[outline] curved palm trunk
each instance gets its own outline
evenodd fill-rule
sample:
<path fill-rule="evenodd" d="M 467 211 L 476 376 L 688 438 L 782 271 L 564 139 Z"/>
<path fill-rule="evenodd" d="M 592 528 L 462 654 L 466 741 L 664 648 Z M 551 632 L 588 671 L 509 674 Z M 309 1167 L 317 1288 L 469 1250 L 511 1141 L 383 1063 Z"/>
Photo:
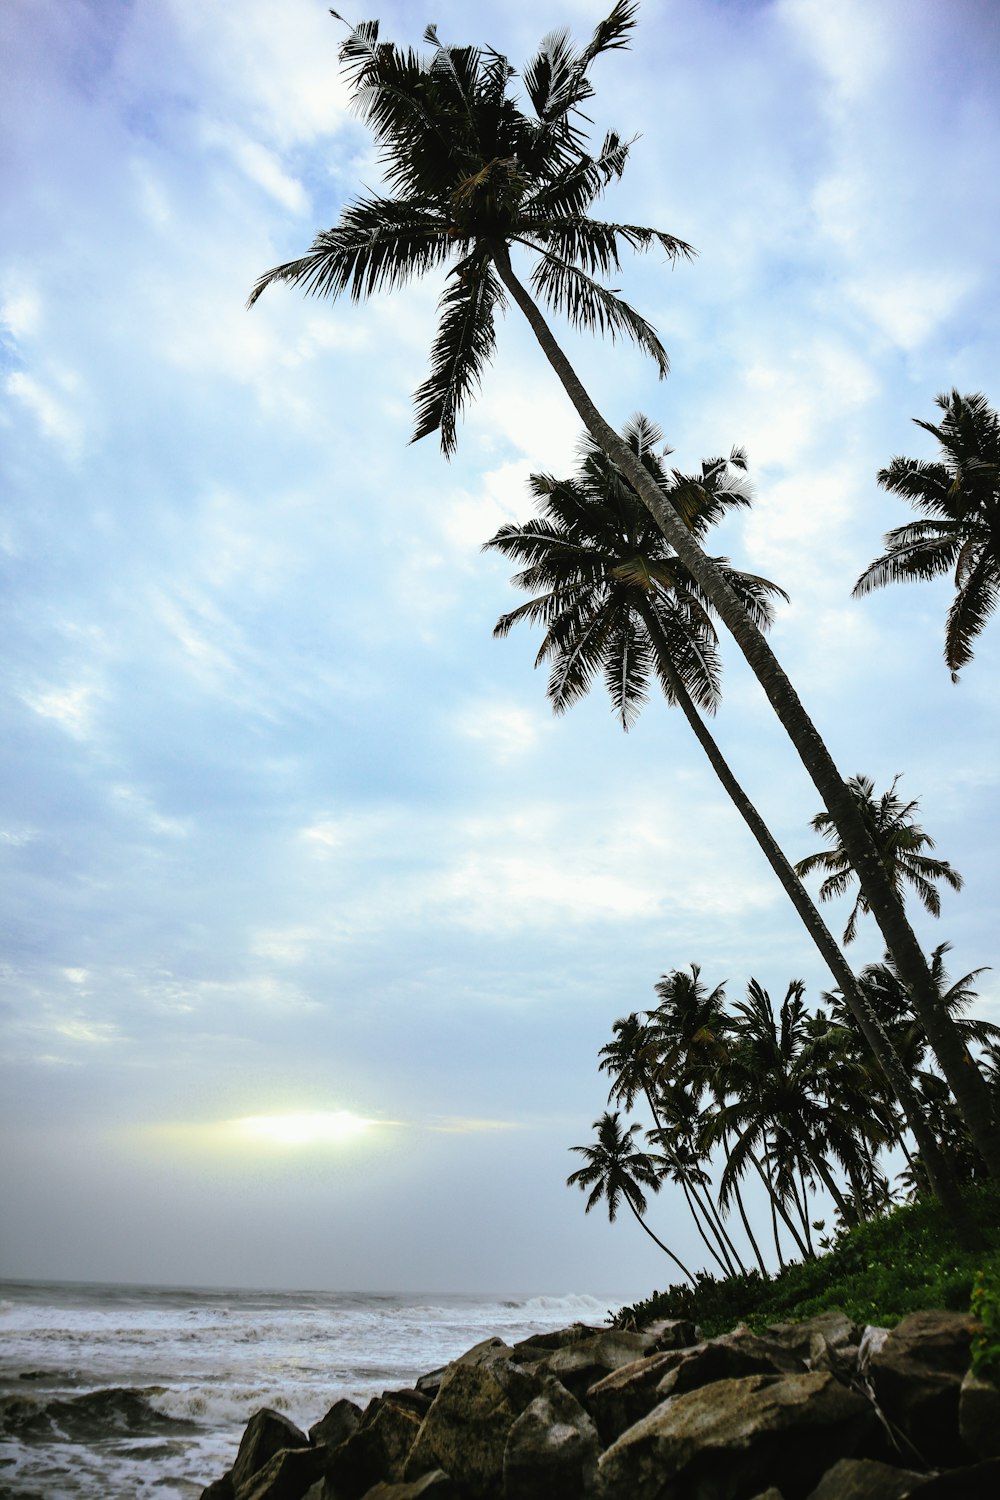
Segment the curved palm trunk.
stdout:
<path fill-rule="evenodd" d="M 645 1222 L 627 1191 L 623 1191 L 623 1195 L 637 1221 L 644 1230 L 680 1269 L 690 1281 L 692 1286 L 696 1286 L 696 1278 L 680 1260 L 656 1235 Z"/>
<path fill-rule="evenodd" d="M 725 1248 L 693 1184 L 690 1191 L 686 1182 L 681 1179 L 681 1184 L 696 1227 L 708 1250 L 725 1275 L 727 1272 L 722 1260 L 708 1238 L 702 1224 L 697 1210 L 700 1209 L 717 1240 L 723 1256 L 725 1258 Z M 656 1108 L 652 1092 L 647 1077 L 643 1083 L 643 1091 L 662 1145 L 664 1132 L 660 1117 Z M 679 1168 L 676 1153 L 671 1156 L 672 1163 Z M 733 1267 L 729 1265 L 728 1274 L 733 1274 Z"/>
<path fill-rule="evenodd" d="M 752 1232 L 740 1191 L 738 1182 L 734 1186 L 734 1194 L 736 1198 L 739 1213 L 762 1275 L 767 1278 L 768 1272 L 758 1244 Z"/>
<path fill-rule="evenodd" d="M 850 966 L 800 880 L 755 807 L 738 782 L 672 664 L 652 609 L 644 614 L 645 623 L 659 654 L 677 703 L 735 807 L 743 819 L 829 969 L 865 1039 L 900 1103 L 906 1122 L 918 1144 L 934 1192 L 956 1225 L 973 1242 L 979 1239 L 960 1192 L 924 1116 L 918 1096 L 889 1037 L 859 987 Z"/>
<path fill-rule="evenodd" d="M 505 242 L 493 245 L 493 259 L 498 276 L 529 323 L 545 355 L 592 438 L 627 477 L 663 533 L 708 596 L 737 643 L 792 742 L 831 817 L 928 1038 L 956 1100 L 973 1141 L 994 1181 L 1000 1185 L 1000 1135 L 986 1083 L 950 1018 L 943 1014 L 927 962 L 853 799 L 823 741 L 771 649 L 711 560 L 707 558 L 635 455 L 599 413 L 527 290 L 515 276 Z"/>
<path fill-rule="evenodd" d="M 712 1243 L 707 1234 L 687 1183 L 682 1179 L 680 1183 L 697 1230 L 710 1255 L 718 1266 L 724 1277 L 735 1275 L 735 1267 L 728 1261 L 728 1257 L 724 1260 L 717 1249 Z"/>

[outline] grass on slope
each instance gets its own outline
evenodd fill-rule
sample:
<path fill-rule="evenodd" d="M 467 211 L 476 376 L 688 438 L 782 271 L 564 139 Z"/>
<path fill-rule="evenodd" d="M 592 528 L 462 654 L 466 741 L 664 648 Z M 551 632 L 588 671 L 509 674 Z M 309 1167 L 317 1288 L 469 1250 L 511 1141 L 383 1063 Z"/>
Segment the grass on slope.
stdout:
<path fill-rule="evenodd" d="M 700 1325 L 706 1337 L 717 1336 L 742 1321 L 759 1331 L 769 1323 L 801 1320 L 831 1307 L 841 1307 L 860 1325 L 892 1326 L 911 1311 L 934 1307 L 968 1311 L 975 1274 L 982 1271 L 990 1285 L 1000 1288 L 1000 1197 L 990 1188 L 979 1187 L 967 1190 L 966 1199 L 986 1241 L 986 1250 L 972 1253 L 957 1246 L 949 1221 L 935 1199 L 895 1209 L 890 1215 L 844 1233 L 833 1249 L 816 1261 L 790 1264 L 785 1271 L 764 1279 L 759 1273 L 720 1280 L 705 1274 L 696 1286 L 676 1285 L 614 1315 L 615 1327 L 631 1327 L 659 1317 L 687 1317 Z"/>

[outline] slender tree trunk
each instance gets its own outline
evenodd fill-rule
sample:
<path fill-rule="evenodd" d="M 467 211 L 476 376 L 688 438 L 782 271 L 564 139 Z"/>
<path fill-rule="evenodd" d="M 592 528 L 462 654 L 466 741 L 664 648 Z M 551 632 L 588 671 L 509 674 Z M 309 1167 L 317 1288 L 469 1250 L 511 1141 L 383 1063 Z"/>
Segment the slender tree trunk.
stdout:
<path fill-rule="evenodd" d="M 751 1229 L 743 1202 L 738 1182 L 734 1186 L 734 1195 L 736 1199 L 739 1213 L 762 1275 L 766 1278 L 768 1274 L 760 1249 Z"/>
<path fill-rule="evenodd" d="M 622 1192 L 633 1214 L 642 1228 L 679 1268 L 690 1281 L 692 1286 L 696 1286 L 696 1278 L 680 1260 L 656 1235 L 647 1225 L 627 1192 Z"/>
<path fill-rule="evenodd" d="M 766 641 L 711 560 L 707 558 L 636 456 L 599 413 L 527 290 L 514 274 L 505 242 L 495 242 L 492 255 L 498 275 L 526 319 L 587 430 L 610 459 L 625 474 L 671 545 L 707 594 L 736 641 L 796 749 L 833 822 L 900 975 L 954 1095 L 974 1143 L 995 1182 L 1000 1186 L 1000 1135 L 987 1085 L 954 1024 L 944 1013 L 925 958 L 853 798 L 819 734 Z"/>
<path fill-rule="evenodd" d="M 735 1260 L 741 1273 L 745 1275 L 747 1271 L 746 1267 L 726 1229 L 720 1213 L 713 1202 L 710 1192 L 706 1189 L 704 1195 L 716 1233 L 728 1248 L 730 1254 Z"/>
<path fill-rule="evenodd" d="M 892 1042 L 863 993 L 843 953 L 773 835 L 736 778 L 675 669 L 652 609 L 642 614 L 677 703 L 737 811 L 743 819 L 831 973 L 868 1046 L 899 1100 L 906 1122 L 918 1144 L 934 1192 L 964 1240 L 973 1248 L 983 1243 L 952 1174 L 950 1174 L 934 1135 L 926 1121 L 921 1103 Z"/>
<path fill-rule="evenodd" d="M 701 1215 L 695 1205 L 697 1200 L 693 1200 L 691 1192 L 686 1182 L 681 1179 L 680 1183 L 697 1230 L 711 1256 L 718 1266 L 724 1277 L 735 1275 L 735 1269 L 728 1259 L 722 1259 L 725 1253 L 721 1246 L 717 1250 L 713 1245 L 707 1234 L 701 1220 Z M 718 1252 L 722 1248 L 722 1255 Z M 702 1206 L 701 1213 L 705 1212 Z"/>
<path fill-rule="evenodd" d="M 807 1248 L 787 1211 L 783 1202 L 772 1181 L 769 1168 L 765 1168 L 751 1153 L 750 1158 L 771 1198 L 772 1208 L 772 1214 L 776 1211 L 781 1217 L 804 1259 L 810 1258 Z M 779 1259 L 781 1254 L 779 1246 Z"/>

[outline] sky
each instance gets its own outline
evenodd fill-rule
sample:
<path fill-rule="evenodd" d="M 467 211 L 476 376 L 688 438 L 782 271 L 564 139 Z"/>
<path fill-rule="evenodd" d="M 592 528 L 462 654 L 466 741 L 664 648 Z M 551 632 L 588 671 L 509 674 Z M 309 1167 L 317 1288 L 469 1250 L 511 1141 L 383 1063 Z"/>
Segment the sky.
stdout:
<path fill-rule="evenodd" d="M 280 286 L 245 311 L 257 275 L 302 251 L 379 168 L 337 72 L 341 29 L 318 0 L 8 0 L 1 17 L 0 389 L 2 628 L 1 1274 L 5 1276 L 351 1289 L 581 1293 L 636 1298 L 674 1275 L 633 1221 L 610 1223 L 564 1183 L 607 1100 L 596 1056 L 617 1017 L 652 1005 L 659 975 L 693 962 L 737 999 L 752 976 L 779 998 L 796 977 L 815 1001 L 829 980 L 679 714 L 654 699 L 625 736 L 600 688 L 561 719 L 550 715 L 529 629 L 493 640 L 495 619 L 519 601 L 503 558 L 479 550 L 500 525 L 530 518 L 529 473 L 572 473 L 579 424 L 513 309 L 450 463 L 431 439 L 410 447 L 412 393 L 424 376 L 441 282 L 434 277 L 363 305 L 314 301 Z M 913 425 L 951 387 L 999 399 L 1000 11 L 987 0 L 645 0 L 632 47 L 596 64 L 593 131 L 638 135 L 627 174 L 594 212 L 667 230 L 696 246 L 696 260 L 671 268 L 658 253 L 625 262 L 620 289 L 658 327 L 673 366 L 665 383 L 638 351 L 557 329 L 596 403 L 616 427 L 641 410 L 662 426 L 682 469 L 742 444 L 756 492 L 754 510 L 720 530 L 716 550 L 785 586 L 772 643 L 845 776 L 862 771 L 920 801 L 919 819 L 966 882 L 936 920 L 911 909 L 924 944 L 952 942 L 951 975 L 996 963 L 1000 624 L 989 625 L 957 686 L 941 660 L 948 579 L 850 598 L 854 580 L 910 511 L 874 481 L 894 453 L 933 458 L 934 442 Z M 736 649 L 724 642 L 724 695 L 714 734 L 790 858 L 813 852 L 818 799 Z M 387 3 L 378 11 L 384 37 L 416 46 L 430 20 L 445 41 L 490 43 L 521 65 L 552 27 L 587 38 L 609 0 Z M 669 1188 L 651 1203 L 650 1226 L 699 1264 L 699 1244 Z M 979 1013 L 1000 1023 L 1000 978 L 980 979 Z M 859 965 L 882 957 L 869 919 L 850 954 Z"/>

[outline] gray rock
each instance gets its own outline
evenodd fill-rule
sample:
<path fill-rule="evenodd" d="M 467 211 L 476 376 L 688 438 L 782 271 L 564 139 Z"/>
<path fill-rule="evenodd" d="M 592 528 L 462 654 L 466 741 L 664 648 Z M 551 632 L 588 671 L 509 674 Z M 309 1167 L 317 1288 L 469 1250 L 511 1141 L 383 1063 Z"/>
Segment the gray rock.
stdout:
<path fill-rule="evenodd" d="M 914 1486 L 925 1482 L 926 1475 L 866 1458 L 858 1459 L 846 1458 L 839 1461 L 826 1473 L 807 1500 L 902 1500 L 914 1490 Z"/>
<path fill-rule="evenodd" d="M 648 1356 L 621 1367 L 593 1384 L 585 1392 L 584 1401 L 596 1424 L 603 1443 L 608 1445 L 648 1413 L 662 1399 L 655 1394 L 659 1381 L 685 1357 L 685 1352 L 674 1350 Z"/>
<path fill-rule="evenodd" d="M 802 1374 L 805 1370 L 803 1360 L 778 1343 L 758 1337 L 747 1327 L 741 1326 L 728 1335 L 703 1343 L 684 1353 L 672 1369 L 664 1374 L 657 1386 L 658 1400 L 687 1392 L 716 1381 L 756 1374 Z"/>
<path fill-rule="evenodd" d="M 700 1331 L 697 1326 L 688 1320 L 680 1319 L 661 1319 L 645 1325 L 636 1330 L 643 1342 L 646 1354 L 650 1354 L 692 1347 L 702 1342 Z"/>
<path fill-rule="evenodd" d="M 334 1403 L 325 1415 L 309 1429 L 309 1439 L 315 1445 L 322 1445 L 332 1448 L 337 1446 L 349 1436 L 356 1428 L 361 1415 L 361 1408 L 349 1400 L 341 1399 Z"/>
<path fill-rule="evenodd" d="M 1000 1491 L 1000 1458 L 991 1458 L 975 1464 L 959 1467 L 927 1479 L 912 1491 L 913 1500 L 995 1500 Z"/>
<path fill-rule="evenodd" d="M 503 1459 L 508 1435 L 515 1421 L 543 1387 L 541 1379 L 530 1371 L 498 1357 L 471 1364 L 458 1360 L 447 1369 L 439 1392 L 427 1414 L 401 1477 L 413 1481 L 432 1469 L 442 1468 L 472 1500 L 498 1500 L 502 1492 Z"/>
<path fill-rule="evenodd" d="M 272 1409 L 264 1408 L 253 1415 L 245 1429 L 231 1473 L 233 1491 L 238 1492 L 280 1449 L 308 1448 L 310 1444 L 308 1436 L 284 1415 Z"/>
<path fill-rule="evenodd" d="M 323 1473 L 324 1453 L 319 1448 L 284 1448 L 277 1452 L 255 1473 L 235 1490 L 235 1500 L 303 1500 L 306 1492 Z"/>
<path fill-rule="evenodd" d="M 965 1374 L 960 1388 L 959 1403 L 959 1426 L 961 1437 L 970 1450 L 982 1459 L 1000 1457 L 1000 1384 L 983 1376 L 976 1376 L 971 1369 Z"/>
<path fill-rule="evenodd" d="M 199 1500 L 234 1500 L 234 1493 L 232 1483 L 231 1474 L 227 1473 L 207 1486 L 202 1492 Z"/>
<path fill-rule="evenodd" d="M 379 1481 L 399 1482 L 403 1479 L 406 1462 L 421 1429 L 421 1417 L 406 1404 L 397 1402 L 391 1395 L 373 1399 L 362 1414 L 354 1431 L 335 1450 L 327 1450 L 325 1473 L 328 1487 L 345 1500 L 357 1500 Z"/>
<path fill-rule="evenodd" d="M 414 1481 L 396 1484 L 381 1482 L 366 1493 L 364 1500 L 423 1500 L 425 1496 L 430 1500 L 460 1500 L 459 1491 L 450 1477 L 441 1470 L 434 1470 Z"/>
<path fill-rule="evenodd" d="M 535 1334 L 517 1342 L 513 1347 L 513 1353 L 523 1360 L 531 1360 L 544 1357 L 554 1351 L 593 1337 L 606 1330 L 577 1322 L 564 1329 Z"/>
<path fill-rule="evenodd" d="M 538 1368 L 554 1376 L 580 1400 L 588 1388 L 612 1372 L 645 1356 L 647 1351 L 642 1335 L 614 1330 L 605 1330 L 597 1334 L 555 1351 L 544 1360 Z"/>
<path fill-rule="evenodd" d="M 803 1495 L 839 1457 L 852 1454 L 875 1423 L 870 1404 L 823 1371 L 779 1376 L 757 1375 L 721 1381 L 664 1401 L 605 1451 L 598 1465 L 605 1500 L 733 1500 L 740 1500 L 771 1484 L 790 1495 Z"/>
<path fill-rule="evenodd" d="M 835 1349 L 860 1342 L 863 1332 L 842 1309 L 830 1309 L 809 1319 L 794 1323 L 776 1323 L 765 1328 L 764 1337 L 777 1344 L 804 1361 L 812 1361 L 829 1347 Z"/>
<path fill-rule="evenodd" d="M 549 1378 L 540 1394 L 533 1399 L 513 1424 L 507 1438 L 503 1462 L 503 1493 L 506 1500 L 580 1500 L 594 1491 L 599 1447 L 597 1430 L 591 1418 L 575 1398 L 555 1379 Z"/>
<path fill-rule="evenodd" d="M 889 1335 L 868 1361 L 868 1378 L 881 1409 L 929 1465 L 938 1467 L 962 1464 L 973 1456 L 962 1441 L 959 1430 L 959 1404 L 961 1384 L 970 1360 L 970 1335 L 968 1318 L 956 1312 L 929 1310 L 909 1314 Z"/>

